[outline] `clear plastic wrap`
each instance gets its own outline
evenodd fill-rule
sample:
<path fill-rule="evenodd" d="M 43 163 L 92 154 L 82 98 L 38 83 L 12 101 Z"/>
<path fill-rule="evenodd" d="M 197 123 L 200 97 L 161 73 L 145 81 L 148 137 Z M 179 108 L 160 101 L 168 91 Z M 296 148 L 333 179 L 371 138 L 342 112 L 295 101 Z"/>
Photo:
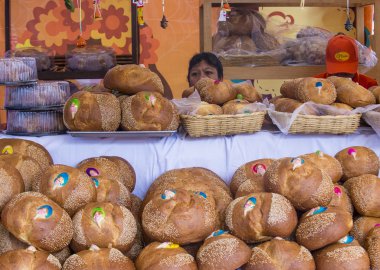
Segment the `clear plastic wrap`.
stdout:
<path fill-rule="evenodd" d="M 116 65 L 116 59 L 115 54 L 112 48 L 108 48 L 97 45 L 92 46 L 87 46 L 83 48 L 76 48 L 66 53 L 66 64 L 67 68 L 73 71 L 95 71 L 108 70 Z"/>
<path fill-rule="evenodd" d="M 57 134 L 63 133 L 67 130 L 63 122 L 63 115 L 62 111 L 55 110 L 47 111 L 30 111 L 8 110 L 7 113 L 7 134 L 22 135 L 38 136 L 42 135 Z"/>
<path fill-rule="evenodd" d="M 52 82 L 40 82 L 34 85 L 16 86 L 6 86 L 5 105 L 5 109 L 35 109 L 37 108 L 41 109 L 45 109 L 50 107 L 63 106 L 66 101 L 70 95 L 70 90 L 69 83 L 64 81 L 56 81 Z"/>
<path fill-rule="evenodd" d="M 366 122 L 369 125 L 374 129 L 376 133 L 380 136 L 380 104 L 375 104 L 377 105 L 372 105 L 366 106 L 371 109 L 369 110 L 368 110 L 365 112 L 364 112 L 362 117 Z"/>
<path fill-rule="evenodd" d="M 38 78 L 37 75 L 36 59 L 31 57 L 16 57 L 12 58 L 0 58 L 0 84 L 24 84 L 34 82 L 36 82 Z"/>
<path fill-rule="evenodd" d="M 285 53 L 285 50 L 281 50 L 280 44 L 276 38 L 265 31 L 266 26 L 266 22 L 260 13 L 255 10 L 247 8 L 233 8 L 224 21 L 223 13 L 222 9 L 217 26 L 217 32 L 213 37 L 213 50 L 219 57 L 220 55 L 223 64 L 234 65 L 255 65 L 259 66 L 264 65 L 277 65 Z"/>
<path fill-rule="evenodd" d="M 24 48 L 20 48 L 13 50 L 7 51 L 5 55 L 5 56 L 9 58 L 14 57 L 32 57 L 36 59 L 37 70 L 40 71 L 49 70 L 54 64 L 54 59 L 52 51 L 44 48 L 36 47 L 22 47 Z"/>
<path fill-rule="evenodd" d="M 304 115 L 325 116 L 329 115 L 330 116 L 346 115 L 361 114 L 368 112 L 380 107 L 380 105 L 369 105 L 365 107 L 360 107 L 352 110 L 348 110 L 342 109 L 329 105 L 318 104 L 313 102 L 306 102 L 299 107 L 292 113 L 282 113 L 280 114 L 276 113 L 275 109 L 273 104 L 268 104 L 268 113 L 274 124 L 280 129 L 283 134 L 288 134 L 290 128 L 298 115 Z"/>
<path fill-rule="evenodd" d="M 334 34 L 324 29 L 313 27 L 307 27 L 300 30 L 297 34 L 297 39 L 289 40 L 283 44 L 283 48 L 286 50 L 286 55 L 283 60 L 283 64 L 292 65 L 302 65 L 306 64 L 313 65 L 321 65 L 325 64 L 326 47 L 329 40 Z M 358 47 L 359 57 L 359 64 L 371 68 L 375 66 L 377 62 L 377 58 L 376 53 L 356 40 L 356 43 Z"/>

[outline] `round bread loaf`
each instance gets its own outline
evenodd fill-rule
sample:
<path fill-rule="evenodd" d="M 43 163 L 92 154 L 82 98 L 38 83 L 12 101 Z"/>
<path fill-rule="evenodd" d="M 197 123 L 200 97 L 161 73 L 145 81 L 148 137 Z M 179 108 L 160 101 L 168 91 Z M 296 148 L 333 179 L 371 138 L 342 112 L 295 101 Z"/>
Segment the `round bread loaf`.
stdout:
<path fill-rule="evenodd" d="M 366 147 L 362 146 L 353 146 L 344 149 L 338 152 L 334 157 L 341 163 L 343 170 L 343 175 L 342 180 L 347 180 L 347 179 L 365 174 L 372 174 L 377 176 L 379 173 L 380 162 L 378 157 L 374 151 Z"/>
<path fill-rule="evenodd" d="M 0 155 L 0 163 L 5 163 L 7 167 L 12 167 L 17 169 L 21 175 L 24 183 L 25 191 L 29 191 L 32 190 L 32 187 L 38 184 L 41 180 L 42 174 L 43 176 L 43 171 L 37 161 L 30 157 L 18 154 L 13 154 L 11 155 Z"/>
<path fill-rule="evenodd" d="M 289 113 L 293 113 L 296 109 L 302 105 L 302 103 L 296 100 L 288 98 L 279 98 L 274 101 L 273 102 L 276 111 Z"/>
<path fill-rule="evenodd" d="M 195 87 L 193 86 L 190 87 L 184 90 L 182 94 L 182 98 L 187 98 L 195 92 Z"/>
<path fill-rule="evenodd" d="M 368 105 L 374 104 L 376 103 L 376 99 L 374 95 L 370 91 L 358 84 L 350 80 L 336 88 L 337 94 L 337 102 L 344 103 L 354 108 L 367 106 Z"/>
<path fill-rule="evenodd" d="M 135 261 L 138 256 L 141 252 L 144 247 L 143 235 L 142 230 L 141 222 L 135 217 L 137 228 L 137 230 L 136 237 L 135 237 L 133 245 L 128 252 L 124 253 L 124 254 L 132 260 Z"/>
<path fill-rule="evenodd" d="M 0 148 L 2 154 L 19 154 L 28 156 L 34 159 L 38 162 L 44 172 L 47 168 L 54 163 L 53 162 L 52 158 L 48 151 L 41 145 L 35 142 L 29 140 L 19 139 L 14 139 L 4 138 L 0 140 Z"/>
<path fill-rule="evenodd" d="M 297 215 L 295 209 L 287 199 L 281 195 L 274 193 L 262 193 L 253 193 L 249 195 L 235 199 L 228 207 L 226 211 L 226 223 L 232 234 L 249 243 L 252 243 L 265 241 L 277 236 L 284 237 L 289 237 L 297 225 Z"/>
<path fill-rule="evenodd" d="M 51 254 L 58 259 L 61 265 L 63 265 L 66 260 L 72 255 L 70 248 L 68 246 L 66 247 L 62 250 L 54 253 Z"/>
<path fill-rule="evenodd" d="M 349 84 L 353 81 L 351 80 L 353 79 L 349 78 L 334 76 L 330 76 L 326 79 L 333 83 L 336 89 L 339 87 L 343 86 L 347 84 Z"/>
<path fill-rule="evenodd" d="M 134 186 L 135 180 L 135 172 L 129 168 L 127 170 L 123 165 L 122 167 L 115 157 L 102 156 L 100 157 L 95 157 L 86 159 L 77 164 L 77 168 L 83 172 L 85 172 L 89 177 L 93 178 L 100 177 L 104 177 L 111 180 L 119 181 L 125 185 L 128 189 Z"/>
<path fill-rule="evenodd" d="M 345 110 L 352 111 L 353 109 L 352 107 L 346 104 L 342 103 L 333 103 L 330 105 L 336 108 Z"/>
<path fill-rule="evenodd" d="M 47 170 L 42 178 L 36 191 L 40 192 L 48 197 L 62 207 L 72 217 L 77 211 L 88 203 L 96 201 L 97 193 L 95 186 L 88 175 L 76 168 L 64 165 L 53 165 Z"/>
<path fill-rule="evenodd" d="M 260 95 L 253 85 L 250 83 L 239 83 L 237 84 L 233 84 L 233 88 L 235 88 L 237 95 L 237 97 L 242 97 L 242 99 L 246 100 L 251 103 L 257 102 L 261 102 L 263 100 L 262 99 Z"/>
<path fill-rule="evenodd" d="M 123 252 L 127 252 L 132 247 L 137 231 L 137 227 L 135 219 L 131 212 L 126 208 L 122 206 L 109 203 L 89 203 L 75 214 L 73 218 L 74 234 L 70 247 L 76 252 L 87 249 L 92 245 L 97 245 L 98 247 L 107 248 L 113 247 L 118 249 Z"/>
<path fill-rule="evenodd" d="M 192 168 L 186 168 L 170 170 L 160 176 L 152 183 L 147 192 L 143 202 L 143 207 L 155 196 L 163 194 L 165 190 L 176 189 L 183 189 L 195 192 L 204 192 L 209 196 L 214 198 L 219 219 L 219 224 L 221 227 L 224 223 L 225 217 L 225 211 L 227 207 L 232 200 L 232 196 L 228 187 L 222 179 L 216 174 L 210 170 L 199 167 L 194 167 Z"/>
<path fill-rule="evenodd" d="M 135 217 L 139 219 L 137 220 L 141 220 L 142 210 L 142 201 L 139 197 L 134 194 L 131 194 L 131 206 L 130 210 Z"/>
<path fill-rule="evenodd" d="M 105 87 L 111 89 L 116 90 L 122 93 L 129 95 L 133 95 L 137 93 L 142 91 L 157 92 L 164 94 L 164 88 L 161 80 L 157 74 L 151 71 L 147 68 L 137 65 L 117 65 L 117 66 L 109 70 L 106 74 L 103 81 Z"/>
<path fill-rule="evenodd" d="M 216 212 L 214 199 L 208 194 L 204 192 L 195 192 L 182 189 L 165 190 L 162 194 L 158 194 L 151 199 L 145 206 L 142 215 L 142 225 L 145 233 L 148 239 L 158 241 L 169 241 L 181 244 L 186 244 L 195 243 L 201 241 L 211 234 L 214 230 L 218 228 L 218 217 Z"/>
<path fill-rule="evenodd" d="M 132 165 L 125 159 L 121 157 L 117 156 L 101 156 L 108 159 L 114 162 L 119 168 L 122 177 L 121 181 L 129 191 L 129 192 L 133 192 L 136 182 L 136 174 L 134 169 Z"/>
<path fill-rule="evenodd" d="M 296 99 L 296 95 L 295 94 L 299 84 L 302 79 L 303 81 L 303 78 L 297 78 L 295 79 L 285 80 L 282 84 L 280 88 L 280 92 L 282 97 L 285 98 Z"/>
<path fill-rule="evenodd" d="M 336 243 L 330 245 L 316 252 L 314 256 L 317 269 L 324 270 L 332 270 L 330 269 L 339 270 L 360 270 L 364 269 L 368 270 L 370 267 L 370 262 L 368 254 L 364 248 L 360 246 L 358 242 L 351 236 L 347 235 L 341 239 Z"/>
<path fill-rule="evenodd" d="M 351 178 L 345 182 L 344 186 L 346 187 L 350 195 L 353 204 L 357 212 L 362 215 L 365 216 L 377 217 L 380 218 L 380 178 L 374 175 L 369 174 L 365 174 L 357 177 Z"/>
<path fill-rule="evenodd" d="M 34 248 L 35 247 L 31 247 L 27 249 L 20 249 L 6 252 L 0 256 L 0 269 L 5 270 L 28 270 L 26 269 L 35 270 L 61 270 L 61 265 L 58 259 L 52 255 L 44 251 L 39 251 Z"/>
<path fill-rule="evenodd" d="M 236 237 L 231 235 L 224 231 L 220 230 L 214 232 L 205 240 L 203 244 L 199 249 L 196 256 L 197 263 L 200 270 L 208 270 L 231 269 L 237 269 L 243 265 L 247 263 L 251 255 L 251 249 L 243 241 Z"/>
<path fill-rule="evenodd" d="M 249 103 L 248 101 L 241 99 L 236 99 L 226 102 L 222 107 L 224 115 L 225 114 L 233 115 L 238 114 L 248 113 L 252 113 L 253 111 L 245 107 L 250 104 Z"/>
<path fill-rule="evenodd" d="M 376 103 L 379 104 L 380 104 L 380 86 L 374 86 L 368 89 L 373 95 L 374 95 L 376 99 Z"/>
<path fill-rule="evenodd" d="M 121 205 L 129 209 L 131 208 L 131 195 L 128 189 L 120 182 L 116 180 L 111 180 L 105 177 L 93 177 L 91 178 L 96 188 L 96 200 L 94 201 L 101 202 L 109 202 L 115 204 Z"/>
<path fill-rule="evenodd" d="M 1 214 L 1 221 L 5 228 L 20 240 L 39 249 L 45 250 L 49 252 L 55 252 L 64 249 L 69 243 L 73 235 L 73 226 L 69 215 L 57 204 L 44 195 L 34 192 L 25 192 L 15 196 L 5 207 Z"/>
<path fill-rule="evenodd" d="M 178 112 L 174 104 L 160 94 L 158 93 L 149 92 L 143 91 L 120 101 L 122 114 L 121 126 L 123 130 L 140 131 L 152 131 L 175 130 L 179 127 L 179 117 Z"/>
<path fill-rule="evenodd" d="M 247 195 L 251 193 L 260 192 L 265 192 L 264 184 L 264 180 L 263 176 L 270 164 L 272 163 L 273 159 L 258 159 L 244 164 L 237 169 L 234 174 L 231 181 L 230 186 L 231 191 L 235 198 Z"/>
<path fill-rule="evenodd" d="M 299 81 L 295 93 L 295 99 L 301 102 L 306 102 L 310 101 L 321 104 L 327 104 L 327 105 L 331 104 L 335 101 L 337 97 L 337 93 L 334 84 L 328 80 L 319 78 L 308 77 Z"/>
<path fill-rule="evenodd" d="M 10 251 L 18 249 L 24 249 L 28 247 L 28 245 L 14 237 L 0 222 L 0 254 L 2 254 L 8 251 Z"/>
<path fill-rule="evenodd" d="M 328 206 L 329 207 L 336 207 L 346 211 L 352 214 L 355 211 L 348 193 L 347 189 L 341 185 L 335 184 L 334 186 L 332 198 Z"/>
<path fill-rule="evenodd" d="M 99 248 L 94 245 L 88 250 L 84 250 L 80 252 L 69 257 L 64 264 L 62 269 L 65 270 L 134 270 L 136 269 L 133 263 L 129 258 L 125 256 L 118 250 L 114 248 Z"/>
<path fill-rule="evenodd" d="M 378 225 L 377 226 L 370 230 L 365 240 L 365 248 L 367 249 L 369 256 L 372 270 L 379 270 L 380 268 L 380 224 L 376 224 Z"/>
<path fill-rule="evenodd" d="M 165 270 L 170 269 L 193 270 L 198 270 L 197 265 L 194 258 L 183 249 L 178 244 L 174 244 L 170 242 L 158 243 L 160 242 L 153 242 L 144 248 L 138 257 L 136 261 L 136 268 L 139 270 Z"/>
<path fill-rule="evenodd" d="M 257 246 L 252 249 L 252 254 L 249 261 L 245 267 L 244 270 L 266 269 L 297 270 L 315 270 L 315 263 L 312 255 L 309 250 L 302 246 L 297 244 L 296 242 L 288 241 L 278 237 L 277 237 L 269 241 L 268 241 Z"/>
<path fill-rule="evenodd" d="M 197 115 L 205 116 L 208 115 L 218 115 L 223 114 L 223 109 L 218 105 L 214 104 L 210 104 L 202 101 L 197 107 L 194 112 Z"/>
<path fill-rule="evenodd" d="M 342 167 L 339 161 L 333 157 L 319 150 L 314 153 L 306 154 L 301 156 L 304 160 L 312 162 L 316 167 L 326 172 L 330 177 L 333 183 L 335 183 L 339 181 L 343 175 L 343 172 Z"/>
<path fill-rule="evenodd" d="M 370 230 L 376 226 L 380 226 L 380 218 L 368 217 L 361 216 L 355 220 L 353 224 L 353 227 L 350 233 L 359 243 L 362 246 L 366 245 L 365 244 L 365 240 Z"/>
<path fill-rule="evenodd" d="M 6 204 L 6 203 L 11 200 L 12 197 L 16 195 L 25 191 L 25 187 L 23 179 L 19 171 L 15 168 L 2 161 L 0 161 L 0 213 Z"/>
<path fill-rule="evenodd" d="M 228 101 L 233 100 L 236 96 L 236 92 L 235 88 L 233 88 L 231 83 L 227 81 L 223 82 L 218 80 L 214 80 L 209 78 L 202 78 L 195 84 L 195 88 L 198 90 L 202 100 L 212 104 L 216 104 L 221 105 Z"/>
<path fill-rule="evenodd" d="M 121 117 L 121 113 L 120 104 L 117 98 L 113 94 L 105 92 L 97 92 L 79 91 L 71 96 L 65 103 L 63 118 L 65 126 L 70 130 L 75 131 L 116 131 L 120 125 Z"/>
<path fill-rule="evenodd" d="M 304 211 L 319 206 L 327 206 L 331 200 L 333 191 L 333 184 L 328 174 L 316 167 L 314 163 L 300 157 L 294 158 L 284 158 L 273 161 L 264 175 L 264 183 L 266 191 L 278 193 L 284 196 L 291 201 L 294 207 L 298 210 Z"/>
<path fill-rule="evenodd" d="M 353 225 L 353 222 L 351 214 L 344 210 L 334 207 L 317 207 L 306 212 L 301 218 L 296 231 L 296 236 L 297 242 L 310 250 L 315 250 L 324 247 L 337 241 L 349 233 Z"/>

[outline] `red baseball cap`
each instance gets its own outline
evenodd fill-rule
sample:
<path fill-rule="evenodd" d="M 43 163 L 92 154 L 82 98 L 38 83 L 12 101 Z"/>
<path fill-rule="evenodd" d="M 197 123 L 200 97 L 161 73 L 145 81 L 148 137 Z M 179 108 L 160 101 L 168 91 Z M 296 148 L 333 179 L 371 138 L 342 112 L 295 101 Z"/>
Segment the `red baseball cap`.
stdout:
<path fill-rule="evenodd" d="M 338 35 L 331 38 L 328 42 L 326 50 L 326 71 L 328 74 L 343 73 L 349 73 L 353 74 L 357 73 L 358 69 L 358 48 L 354 39 L 345 35 Z"/>

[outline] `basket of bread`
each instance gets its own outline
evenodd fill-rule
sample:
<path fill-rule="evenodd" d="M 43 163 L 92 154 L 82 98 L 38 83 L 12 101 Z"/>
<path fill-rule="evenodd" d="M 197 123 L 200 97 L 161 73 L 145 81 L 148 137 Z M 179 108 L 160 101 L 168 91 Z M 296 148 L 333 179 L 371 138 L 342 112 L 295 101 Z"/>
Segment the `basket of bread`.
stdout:
<path fill-rule="evenodd" d="M 233 84 L 228 81 L 218 81 L 207 78 L 203 78 L 196 83 L 195 86 L 185 91 L 184 95 L 189 97 L 174 102 L 178 107 L 182 124 L 187 132 L 192 137 L 196 137 L 226 135 L 230 135 L 244 133 L 252 133 L 261 130 L 266 112 L 266 106 L 261 103 L 261 97 L 251 83 L 246 82 L 238 84 Z"/>
<path fill-rule="evenodd" d="M 332 76 L 327 79 L 308 77 L 285 81 L 281 87 L 280 91 L 282 96 L 274 99 L 270 102 L 274 105 L 267 111 L 275 125 L 276 124 L 283 133 L 319 133 L 342 134 L 347 134 L 355 132 L 359 126 L 362 113 L 372 108 L 375 103 L 375 96 L 368 90 L 354 82 L 351 79 Z"/>

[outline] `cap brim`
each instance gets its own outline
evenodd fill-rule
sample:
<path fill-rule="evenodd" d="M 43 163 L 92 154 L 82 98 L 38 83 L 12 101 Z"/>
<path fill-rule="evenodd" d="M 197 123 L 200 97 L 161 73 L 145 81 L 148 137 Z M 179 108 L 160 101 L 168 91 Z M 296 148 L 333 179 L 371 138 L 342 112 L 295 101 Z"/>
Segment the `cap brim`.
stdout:
<path fill-rule="evenodd" d="M 349 73 L 353 74 L 357 73 L 358 69 L 358 63 L 346 63 L 348 62 L 342 63 L 333 62 L 335 63 L 328 63 L 327 61 L 326 66 L 326 71 L 328 74 L 343 73 Z"/>

